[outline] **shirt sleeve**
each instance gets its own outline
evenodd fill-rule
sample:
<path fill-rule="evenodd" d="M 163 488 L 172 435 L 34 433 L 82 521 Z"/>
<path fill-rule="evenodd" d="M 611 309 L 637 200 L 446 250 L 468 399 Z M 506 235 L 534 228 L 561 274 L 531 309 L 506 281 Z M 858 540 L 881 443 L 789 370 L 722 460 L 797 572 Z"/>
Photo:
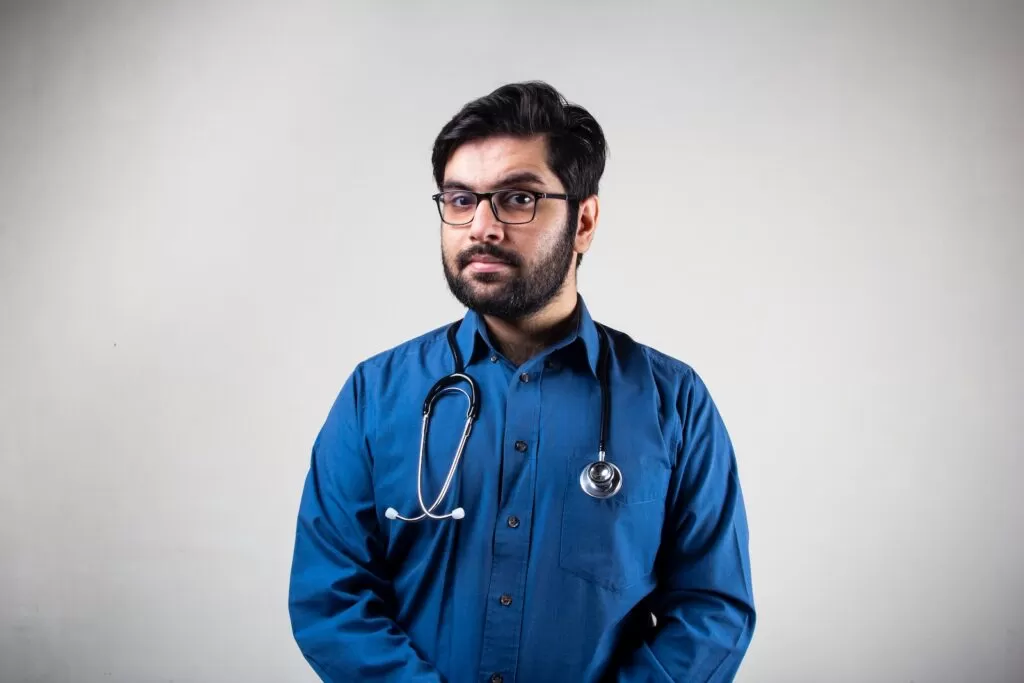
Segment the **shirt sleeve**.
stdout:
<path fill-rule="evenodd" d="M 666 522 L 658 565 L 658 584 L 650 602 L 658 623 L 649 636 L 615 672 L 611 679 L 620 683 L 667 683 L 674 680 L 690 683 L 725 683 L 733 680 L 749 645 L 755 624 L 746 516 L 734 450 L 721 417 L 705 385 L 692 369 L 679 397 L 679 412 L 682 424 L 681 443 L 668 494 Z"/>
<path fill-rule="evenodd" d="M 374 502 L 370 455 L 365 427 L 370 403 L 362 369 L 358 367 L 345 383 L 314 443 L 312 457 L 300 500 L 289 589 L 289 610 L 294 637 L 304 657 L 321 679 L 329 683 L 388 681 L 407 683 L 441 683 L 442 677 L 416 650 L 410 639 L 393 620 L 395 602 L 385 568 L 384 553 Z"/>

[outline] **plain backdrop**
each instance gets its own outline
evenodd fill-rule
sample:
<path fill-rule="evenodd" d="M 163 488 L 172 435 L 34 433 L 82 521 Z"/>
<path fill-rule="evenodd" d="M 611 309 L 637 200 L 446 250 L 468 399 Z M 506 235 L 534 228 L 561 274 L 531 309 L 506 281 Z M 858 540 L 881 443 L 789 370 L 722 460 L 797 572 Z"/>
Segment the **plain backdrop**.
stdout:
<path fill-rule="evenodd" d="M 4 2 L 0 7 L 0 680 L 4 683 L 308 682 L 316 680 L 291 639 L 286 603 L 295 514 L 313 439 L 345 377 L 359 360 L 462 315 L 443 280 L 429 159 L 433 136 L 461 104 L 512 80 L 545 79 L 596 115 L 610 142 L 599 233 L 580 271 L 582 292 L 596 318 L 696 367 L 710 386 L 735 441 L 748 508 L 758 627 L 738 680 L 744 683 L 1020 683 L 1024 670 L 1024 2 L 752 2 L 733 3 L 239 2 Z"/>

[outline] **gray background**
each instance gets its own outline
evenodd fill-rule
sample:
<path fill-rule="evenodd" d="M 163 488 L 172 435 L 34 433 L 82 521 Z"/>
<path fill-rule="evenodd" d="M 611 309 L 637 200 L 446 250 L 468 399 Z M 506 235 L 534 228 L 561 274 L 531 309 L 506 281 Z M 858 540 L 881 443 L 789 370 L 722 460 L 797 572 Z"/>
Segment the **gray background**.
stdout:
<path fill-rule="evenodd" d="M 759 625 L 739 679 L 745 683 L 1006 683 L 1024 681 L 1024 387 L 1024 3 L 495 3 L 91 2 L 2 4 L 0 22 L 0 681 L 89 683 L 313 681 L 292 639 L 285 606 L 294 517 L 312 440 L 344 378 L 358 360 L 460 315 L 443 282 L 429 164 L 432 136 L 462 103 L 512 79 L 544 78 L 590 109 L 606 129 L 611 148 L 596 244 L 580 270 L 581 286 L 595 317 L 693 365 L 709 383 L 736 443 L 748 505 Z"/>

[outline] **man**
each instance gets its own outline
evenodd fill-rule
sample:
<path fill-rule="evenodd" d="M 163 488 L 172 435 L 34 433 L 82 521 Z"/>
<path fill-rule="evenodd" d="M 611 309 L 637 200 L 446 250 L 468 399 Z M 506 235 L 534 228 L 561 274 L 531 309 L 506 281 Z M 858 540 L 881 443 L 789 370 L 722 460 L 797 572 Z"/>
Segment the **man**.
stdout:
<path fill-rule="evenodd" d="M 733 679 L 754 630 L 747 524 L 733 447 L 708 390 L 689 366 L 594 321 L 576 288 L 576 270 L 594 238 L 599 216 L 598 186 L 607 154 L 602 129 L 590 114 L 543 83 L 510 84 L 466 105 L 441 131 L 432 151 L 444 270 L 452 294 L 469 309 L 464 318 L 361 362 L 350 375 L 315 442 L 298 518 L 289 603 L 295 639 L 311 667 L 326 681 L 579 683 L 592 681 L 716 683 Z"/>

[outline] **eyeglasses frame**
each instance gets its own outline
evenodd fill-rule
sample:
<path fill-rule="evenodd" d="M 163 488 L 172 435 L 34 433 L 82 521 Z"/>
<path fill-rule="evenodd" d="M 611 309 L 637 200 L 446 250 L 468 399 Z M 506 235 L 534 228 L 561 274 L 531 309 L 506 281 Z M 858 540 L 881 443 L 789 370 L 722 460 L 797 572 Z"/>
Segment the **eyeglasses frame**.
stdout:
<path fill-rule="evenodd" d="M 458 192 L 475 196 L 478 208 L 481 202 L 485 200 L 490 204 L 492 215 L 501 223 L 509 225 L 521 225 L 530 223 L 536 218 L 537 206 L 537 200 L 544 199 L 556 199 L 568 201 L 578 200 L 578 198 L 568 194 L 544 192 L 517 188 L 504 188 L 493 191 L 480 193 L 464 189 L 455 189 L 439 192 L 431 196 L 436 205 L 441 219 L 445 224 L 455 226 L 463 226 L 471 224 L 474 219 L 459 223 L 453 223 L 444 219 L 443 210 L 440 200 L 443 195 L 452 192 Z M 518 222 L 510 222 L 500 219 L 493 201 L 494 194 L 517 192 L 532 195 L 535 199 L 533 214 L 529 220 Z"/>

